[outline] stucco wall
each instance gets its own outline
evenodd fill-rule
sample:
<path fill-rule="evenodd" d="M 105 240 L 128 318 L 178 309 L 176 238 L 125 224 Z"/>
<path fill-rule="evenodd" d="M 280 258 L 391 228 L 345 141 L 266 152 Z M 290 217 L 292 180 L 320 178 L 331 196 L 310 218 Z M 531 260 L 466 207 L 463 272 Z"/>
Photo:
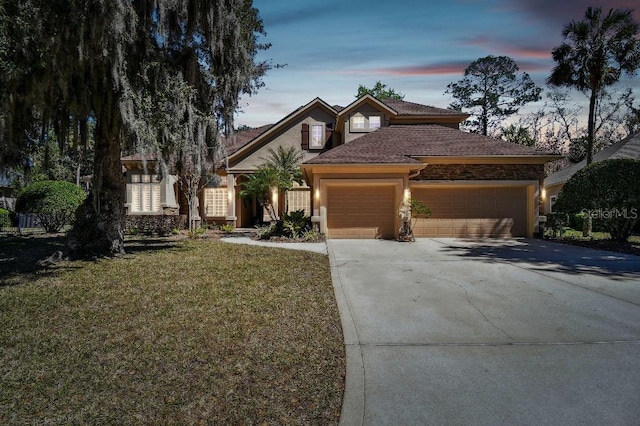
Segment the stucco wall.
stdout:
<path fill-rule="evenodd" d="M 288 125 L 272 137 L 265 141 L 263 145 L 237 163 L 231 165 L 230 173 L 235 170 L 252 171 L 256 169 L 268 156 L 269 147 L 275 149 L 278 145 L 287 148 L 292 146 L 301 149 L 301 144 L 302 138 L 301 134 L 302 128 L 302 123 L 313 124 L 322 124 L 333 123 L 335 128 L 335 117 L 324 110 L 320 108 L 315 108 L 305 117 Z M 318 155 L 323 150 L 311 149 L 305 151 L 305 155 L 303 162 L 308 160 Z"/>

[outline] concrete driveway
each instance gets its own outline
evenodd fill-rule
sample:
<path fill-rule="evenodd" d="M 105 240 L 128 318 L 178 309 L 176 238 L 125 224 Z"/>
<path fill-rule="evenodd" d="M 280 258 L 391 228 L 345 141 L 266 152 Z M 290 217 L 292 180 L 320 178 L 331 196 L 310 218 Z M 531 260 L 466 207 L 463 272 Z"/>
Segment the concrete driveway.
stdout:
<path fill-rule="evenodd" d="M 328 242 L 334 285 L 341 314 L 347 350 L 347 378 L 341 425 L 452 424 L 456 425 L 541 424 L 576 425 L 637 425 L 640 421 L 640 258 L 534 240 L 498 240 L 422 239 L 415 243 L 400 243 L 391 241 L 333 240 Z"/>

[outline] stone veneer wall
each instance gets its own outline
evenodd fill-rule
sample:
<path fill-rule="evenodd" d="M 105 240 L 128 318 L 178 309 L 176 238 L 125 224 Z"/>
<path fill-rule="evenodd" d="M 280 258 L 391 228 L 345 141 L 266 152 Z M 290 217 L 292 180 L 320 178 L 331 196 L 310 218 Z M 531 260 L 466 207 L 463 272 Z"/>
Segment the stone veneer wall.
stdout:
<path fill-rule="evenodd" d="M 421 171 L 420 175 L 416 176 L 413 180 L 537 180 L 542 184 L 544 177 L 544 164 L 434 164 L 428 166 Z"/>

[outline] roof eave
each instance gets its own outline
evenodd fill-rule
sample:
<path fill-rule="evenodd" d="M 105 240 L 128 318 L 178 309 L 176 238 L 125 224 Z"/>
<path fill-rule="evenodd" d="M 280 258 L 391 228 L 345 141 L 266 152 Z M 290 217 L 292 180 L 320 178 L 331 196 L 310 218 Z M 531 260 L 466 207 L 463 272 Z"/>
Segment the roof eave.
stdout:
<path fill-rule="evenodd" d="M 460 155 L 434 156 L 414 155 L 410 157 L 425 163 L 434 164 L 448 164 L 455 163 L 478 164 L 496 164 L 500 163 L 521 164 L 544 164 L 550 161 L 554 161 L 563 157 L 559 155 L 542 154 L 544 155 Z"/>

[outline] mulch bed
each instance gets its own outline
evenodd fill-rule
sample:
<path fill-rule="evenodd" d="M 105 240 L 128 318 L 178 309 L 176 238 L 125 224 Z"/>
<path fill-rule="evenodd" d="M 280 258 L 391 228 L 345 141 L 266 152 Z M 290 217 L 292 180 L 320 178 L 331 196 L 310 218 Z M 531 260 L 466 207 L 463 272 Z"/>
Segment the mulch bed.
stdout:
<path fill-rule="evenodd" d="M 560 243 L 585 247 L 595 249 L 640 256 L 640 243 L 634 242 L 621 242 L 609 240 L 592 240 L 570 239 L 552 239 L 552 241 Z"/>

